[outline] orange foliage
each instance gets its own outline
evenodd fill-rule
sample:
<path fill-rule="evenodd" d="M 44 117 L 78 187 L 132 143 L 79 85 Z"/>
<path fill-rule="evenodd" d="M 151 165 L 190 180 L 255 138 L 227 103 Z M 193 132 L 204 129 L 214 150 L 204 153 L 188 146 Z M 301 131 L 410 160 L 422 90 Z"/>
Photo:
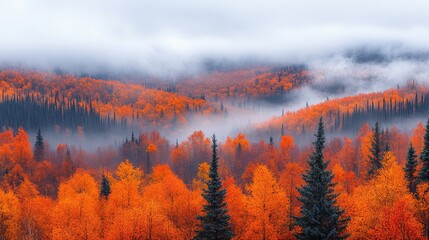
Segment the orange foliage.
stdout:
<path fill-rule="evenodd" d="M 382 92 L 378 92 L 362 94 L 329 100 L 299 110 L 294 112 L 288 112 L 280 117 L 276 117 L 271 120 L 256 126 L 261 129 L 279 129 L 282 124 L 287 132 L 298 134 L 302 132 L 303 125 L 307 131 L 309 129 L 314 129 L 315 125 L 314 123 L 322 116 L 324 120 L 326 129 L 333 128 L 337 117 L 337 113 L 344 114 L 353 112 L 354 109 L 359 109 L 363 111 L 368 108 L 368 103 L 373 102 L 376 106 L 380 105 L 385 101 L 399 102 L 414 101 L 416 92 L 420 94 L 425 94 L 429 92 L 428 88 L 424 86 L 412 86 L 408 86 L 400 89 L 393 89 Z"/>
<path fill-rule="evenodd" d="M 346 207 L 347 213 L 352 217 L 349 225 L 349 229 L 352 238 L 356 239 L 367 238 L 378 238 L 380 229 L 387 228 L 391 228 L 396 231 L 398 226 L 406 226 L 415 225 L 415 218 L 408 223 L 408 220 L 399 215 L 397 217 L 392 225 L 386 226 L 385 214 L 394 211 L 394 208 L 400 208 L 405 204 L 401 201 L 407 201 L 407 206 L 411 206 L 415 204 L 414 199 L 408 191 L 407 185 L 402 167 L 398 165 L 397 161 L 391 152 L 387 152 L 383 160 L 383 167 L 377 176 L 366 184 L 357 187 L 352 194 L 350 201 Z M 408 212 L 400 213 L 407 216 L 416 215 L 416 210 L 412 208 L 406 208 Z M 407 232 L 414 231 L 411 229 L 406 229 Z"/>
<path fill-rule="evenodd" d="M 0 239 L 19 239 L 19 228 L 21 213 L 20 204 L 18 199 L 13 192 L 6 192 L 0 189 Z"/>
<path fill-rule="evenodd" d="M 423 149 L 423 139 L 425 131 L 425 127 L 423 125 L 420 121 L 414 130 L 413 129 L 411 141 L 414 148 L 415 148 L 416 154 L 420 154 Z"/>
<path fill-rule="evenodd" d="M 254 239 L 282 239 L 289 234 L 283 230 L 283 226 L 287 225 L 285 216 L 287 216 L 287 210 L 289 207 L 289 202 L 285 194 L 278 184 L 272 173 L 268 169 L 265 165 L 260 165 L 254 170 L 252 181 L 252 183 L 247 187 L 250 194 L 248 201 L 250 220 L 244 238 L 247 239 L 253 238 Z"/>
<path fill-rule="evenodd" d="M 118 120 L 125 118 L 129 120 L 141 120 L 151 124 L 159 124 L 168 126 L 168 124 L 175 122 L 181 123 L 186 122 L 185 114 L 189 112 L 196 112 L 211 111 L 207 107 L 205 101 L 201 99 L 193 99 L 165 91 L 145 88 L 144 86 L 133 84 L 128 84 L 117 81 L 113 81 L 101 80 L 88 77 L 79 78 L 69 75 L 57 75 L 43 72 L 23 71 L 5 70 L 0 72 L 0 90 L 3 96 L 8 96 L 30 94 L 43 97 L 53 102 L 55 100 L 67 102 L 77 101 L 79 105 L 87 107 L 91 106 L 104 116 L 109 116 Z"/>
<path fill-rule="evenodd" d="M 60 184 L 57 204 L 54 209 L 52 217 L 52 224 L 53 228 L 52 233 L 52 239 L 99 239 L 101 225 L 99 213 L 98 198 L 99 194 L 97 184 L 91 176 L 79 169 L 68 181 Z"/>
<path fill-rule="evenodd" d="M 193 78 L 180 81 L 176 86 L 179 93 L 186 96 L 194 96 L 194 97 L 203 95 L 211 99 L 216 98 L 239 97 L 259 97 L 264 96 L 279 95 L 286 91 L 296 88 L 306 83 L 309 72 L 304 70 L 293 72 L 278 70 L 275 71 L 265 67 L 266 68 L 252 69 L 248 69 L 232 71 L 218 71 Z"/>
<path fill-rule="evenodd" d="M 195 216 L 200 212 L 200 207 L 202 203 L 202 199 L 199 191 L 195 192 L 188 190 L 185 184 L 165 165 L 161 165 L 154 168 L 153 179 L 150 185 L 149 185 L 143 189 L 143 196 L 145 200 L 159 204 L 160 210 L 167 218 L 171 222 L 173 227 L 179 231 L 180 235 L 174 238 L 187 239 L 192 238 L 196 229 L 197 223 Z"/>
<path fill-rule="evenodd" d="M 68 178 L 61 169 L 67 146 L 59 144 L 56 150 L 47 150 L 47 160 L 34 162 L 27 133 L 21 128 L 15 136 L 8 130 L 0 134 L 0 239 L 192 239 L 198 222 L 196 216 L 200 214 L 204 201 L 201 195 L 207 184 L 210 165 L 206 162 L 211 158 L 210 140 L 199 130 L 171 151 L 171 163 L 176 173 L 166 164 L 154 165 L 152 174 L 145 174 L 128 160 L 121 162 L 112 174 L 103 172 L 110 182 L 111 193 L 105 198 L 100 198 L 100 180 L 101 170 L 89 167 L 85 170 L 79 169 Z M 399 162 L 396 157 L 405 155 L 409 139 L 407 135 L 395 128 L 391 128 L 389 134 L 391 150 L 385 154 L 382 167 L 374 178 L 366 181 L 364 175 L 359 175 L 365 168 L 372 132 L 368 125 L 364 125 L 356 138 L 333 138 L 326 145 L 326 157 L 332 160 L 332 167 L 338 203 L 351 218 L 347 231 L 351 234 L 351 239 L 422 239 L 423 233 L 428 231 L 429 213 L 429 185 L 423 182 L 418 186 L 416 197 L 409 192 L 403 169 L 403 158 Z M 240 166 L 244 169 L 227 168 L 222 176 L 226 195 L 225 199 L 236 239 L 292 239 L 294 231 L 294 216 L 298 215 L 300 210 L 297 187 L 302 185 L 303 164 L 311 150 L 308 146 L 298 147 L 291 136 L 283 136 L 278 147 L 272 142 L 251 143 L 243 133 L 234 138 L 229 138 L 220 147 L 221 165 Z M 170 152 L 167 141 L 153 132 L 151 136 L 141 135 L 139 140 L 150 155 L 163 151 L 164 156 Z M 422 143 L 421 125 L 414 131 L 411 142 Z M 241 175 L 236 183 L 233 175 Z M 187 184 L 183 181 L 186 176 L 190 178 Z"/>
<path fill-rule="evenodd" d="M 233 230 L 237 239 L 242 239 L 245 233 L 248 226 L 249 215 L 248 213 L 247 204 L 248 200 L 246 195 L 243 192 L 234 182 L 234 178 L 228 178 L 224 180 L 223 185 L 226 190 L 226 195 L 225 200 L 227 204 L 228 213 L 231 217 L 232 227 L 233 225 Z"/>

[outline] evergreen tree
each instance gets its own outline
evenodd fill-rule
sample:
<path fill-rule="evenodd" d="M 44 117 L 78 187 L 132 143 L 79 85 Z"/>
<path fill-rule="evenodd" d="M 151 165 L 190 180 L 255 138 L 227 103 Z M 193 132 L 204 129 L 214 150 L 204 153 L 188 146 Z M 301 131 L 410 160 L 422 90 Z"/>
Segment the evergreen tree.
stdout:
<path fill-rule="evenodd" d="M 368 176 L 371 177 L 382 167 L 383 152 L 382 151 L 382 141 L 381 137 L 382 133 L 380 129 L 379 124 L 377 121 L 375 124 L 375 128 L 373 128 L 373 137 L 371 140 L 371 146 L 369 158 L 369 165 Z"/>
<path fill-rule="evenodd" d="M 296 218 L 296 224 L 301 227 L 301 231 L 295 235 L 299 239 L 344 239 L 348 237 L 346 229 L 349 218 L 344 216 L 344 210 L 340 209 L 336 204 L 336 199 L 338 195 L 334 193 L 334 189 L 335 183 L 332 182 L 333 176 L 332 172 L 327 169 L 329 162 L 324 162 L 323 152 L 325 141 L 325 135 L 322 117 L 320 119 L 315 142 L 313 142 L 314 147 L 314 151 L 310 156 L 308 163 L 310 168 L 302 176 L 306 183 L 298 190 L 301 196 L 297 199 L 302 203 L 300 212 L 301 216 Z"/>
<path fill-rule="evenodd" d="M 422 151 L 420 155 L 420 159 L 422 163 L 422 167 L 420 171 L 420 180 L 424 182 L 429 182 L 429 118 L 426 125 L 426 126 L 424 138 L 424 146 Z"/>
<path fill-rule="evenodd" d="M 66 153 L 65 159 L 63 161 L 63 173 L 66 178 L 70 177 L 75 171 L 75 167 L 72 160 L 71 155 L 69 148 L 67 148 Z"/>
<path fill-rule="evenodd" d="M 100 193 L 100 197 L 106 199 L 107 199 L 111 192 L 110 183 L 107 177 L 103 174 L 102 175 L 102 179 Z"/>
<path fill-rule="evenodd" d="M 234 235 L 230 222 L 230 217 L 227 213 L 227 208 L 225 200 L 226 189 L 222 188 L 222 184 L 218 172 L 218 158 L 216 150 L 217 146 L 215 135 L 212 136 L 212 150 L 213 154 L 210 166 L 209 179 L 207 182 L 207 189 L 205 189 L 202 195 L 207 203 L 203 207 L 204 216 L 197 216 L 197 218 L 200 222 L 200 229 L 196 231 L 196 235 L 194 239 L 216 240 L 231 239 Z"/>
<path fill-rule="evenodd" d="M 409 147 L 406 159 L 406 163 L 404 171 L 405 171 L 405 177 L 408 183 L 408 187 L 410 192 L 414 194 L 416 194 L 416 189 L 417 181 L 416 174 L 417 160 L 417 156 L 414 148 L 412 144 L 410 142 L 410 147 Z"/>
<path fill-rule="evenodd" d="M 44 161 L 43 160 L 45 156 L 44 147 L 44 140 L 41 134 L 40 128 L 39 128 L 36 136 L 36 140 L 34 148 L 34 159 L 38 162 Z"/>

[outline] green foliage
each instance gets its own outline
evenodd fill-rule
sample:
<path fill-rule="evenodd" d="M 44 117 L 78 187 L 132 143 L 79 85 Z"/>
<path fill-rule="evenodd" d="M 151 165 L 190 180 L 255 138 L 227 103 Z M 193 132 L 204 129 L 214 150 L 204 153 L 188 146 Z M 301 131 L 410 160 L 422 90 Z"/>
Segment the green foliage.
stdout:
<path fill-rule="evenodd" d="M 422 151 L 420 155 L 420 159 L 422 163 L 422 167 L 420 171 L 420 180 L 423 182 L 429 182 L 429 119 L 428 119 L 425 130 L 424 141 L 424 146 Z"/>
<path fill-rule="evenodd" d="M 382 166 L 383 153 L 382 148 L 382 141 L 381 136 L 382 138 L 382 133 L 378 122 L 376 122 L 374 127 L 373 130 L 373 137 L 371 140 L 371 145 L 369 159 L 369 166 L 368 175 L 369 177 L 373 177 Z"/>
<path fill-rule="evenodd" d="M 213 134 L 212 143 L 212 147 L 213 157 L 210 166 L 209 179 L 207 183 L 208 188 L 204 190 L 202 195 L 207 203 L 203 207 L 204 216 L 197 216 L 197 218 L 200 222 L 200 229 L 196 231 L 196 235 L 193 239 L 200 240 L 200 239 L 213 240 L 231 239 L 234 235 L 230 221 L 230 217 L 227 212 L 228 212 L 225 200 L 226 189 L 222 188 L 222 184 L 218 172 L 218 158 L 216 150 L 217 145 L 215 136 Z"/>
<path fill-rule="evenodd" d="M 414 148 L 412 144 L 410 142 L 410 146 L 408 150 L 404 172 L 405 172 L 405 177 L 408 183 L 408 187 L 410 192 L 414 194 L 416 194 L 416 187 L 418 179 L 416 177 L 416 168 L 418 163 L 417 162 L 417 156 Z"/>
<path fill-rule="evenodd" d="M 107 177 L 103 174 L 102 175 L 102 179 L 100 191 L 100 197 L 106 199 L 107 199 L 111 192 L 110 183 Z"/>
<path fill-rule="evenodd" d="M 325 142 L 324 127 L 322 117 L 320 119 L 316 136 L 316 141 L 313 143 L 314 147 L 314 152 L 310 155 L 310 159 L 308 160 L 309 168 L 302 176 L 306 183 L 298 190 L 301 196 L 297 199 L 302 203 L 300 213 L 302 215 L 296 218 L 296 224 L 302 229 L 295 236 L 299 239 L 344 239 L 348 237 L 346 230 L 347 224 L 350 219 L 344 216 L 345 212 L 336 205 L 337 194 L 334 194 L 334 189 L 335 183 L 332 183 L 333 175 L 331 171 L 327 170 L 328 162 L 324 162 L 323 150 Z"/>
<path fill-rule="evenodd" d="M 36 136 L 36 140 L 34 150 L 34 159 L 38 162 L 43 161 L 45 156 L 44 141 L 43 137 L 42 137 L 40 129 L 39 128 Z"/>

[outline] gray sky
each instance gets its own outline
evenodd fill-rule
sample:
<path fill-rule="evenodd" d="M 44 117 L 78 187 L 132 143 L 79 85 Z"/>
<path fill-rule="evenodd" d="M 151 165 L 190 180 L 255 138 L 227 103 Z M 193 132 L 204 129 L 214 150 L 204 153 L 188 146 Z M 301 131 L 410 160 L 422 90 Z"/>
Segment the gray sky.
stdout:
<path fill-rule="evenodd" d="M 392 46 L 409 51 L 429 51 L 429 1 L 425 0 L 365 0 L 355 1 L 333 0 L 318 1 L 314 0 L 279 1 L 266 0 L 262 1 L 205 1 L 197 0 L 187 1 L 145 0 L 141 1 L 121 0 L 105 0 L 101 1 L 81 0 L 0 0 L 0 62 L 22 63 L 31 66 L 89 67 L 99 65 L 124 69 L 128 68 L 143 69 L 155 73 L 167 70 L 175 71 L 188 67 L 206 57 L 226 57 L 234 60 L 255 57 L 275 61 L 288 59 L 293 60 L 300 60 L 366 44 L 381 46 Z"/>

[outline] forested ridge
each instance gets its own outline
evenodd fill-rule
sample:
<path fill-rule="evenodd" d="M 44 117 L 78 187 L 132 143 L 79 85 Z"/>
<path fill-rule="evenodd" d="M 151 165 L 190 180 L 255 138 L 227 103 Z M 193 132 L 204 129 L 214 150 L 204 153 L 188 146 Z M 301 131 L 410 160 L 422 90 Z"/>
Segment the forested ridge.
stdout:
<path fill-rule="evenodd" d="M 290 91 L 309 83 L 311 79 L 311 75 L 306 65 L 301 64 L 297 64 L 269 68 L 269 67 L 245 69 L 225 72 L 218 71 L 200 75 L 196 77 L 182 80 L 176 84 L 175 91 L 183 95 L 197 97 L 202 96 L 208 100 L 243 99 L 251 98 L 269 100 L 280 100 Z"/>
<path fill-rule="evenodd" d="M 326 101 L 310 106 L 306 106 L 294 112 L 287 112 L 282 115 L 264 123 L 258 124 L 257 129 L 263 130 L 268 128 L 270 134 L 274 136 L 278 136 L 285 133 L 296 135 L 304 134 L 312 131 L 314 127 L 313 123 L 319 116 L 323 116 L 325 120 L 327 129 L 334 132 L 337 131 L 348 133 L 349 132 L 356 133 L 364 123 L 369 122 L 381 121 L 388 123 L 392 121 L 409 119 L 414 117 L 419 118 L 426 117 L 429 109 L 429 89 L 424 85 L 411 81 L 405 86 L 380 92 L 362 94 L 333 99 L 327 99 Z"/>
<path fill-rule="evenodd" d="M 79 78 L 71 75 L 63 75 L 26 70 L 4 70 L 0 72 L 0 89 L 3 99 L 23 98 L 28 97 L 38 99 L 42 98 L 50 103 L 61 104 L 68 106 L 72 104 L 88 111 L 92 108 L 96 112 L 103 118 L 115 118 L 117 122 L 125 121 L 157 126 L 164 126 L 168 127 L 175 124 L 182 124 L 187 122 L 187 113 L 208 113 L 212 111 L 201 98 L 190 98 L 161 90 L 153 89 L 148 89 L 141 85 L 123 83 L 118 81 L 96 79 L 88 77 Z"/>
<path fill-rule="evenodd" d="M 126 122 L 123 118 L 118 121 L 114 115 L 111 119 L 110 115 L 103 117 L 93 109 L 91 102 L 88 107 L 79 105 L 76 100 L 67 103 L 63 102 L 50 102 L 48 98 L 30 95 L 24 96 L 14 96 L 12 97 L 6 96 L 1 99 L 0 106 L 0 125 L 4 128 L 12 128 L 16 130 L 21 127 L 31 131 L 35 131 L 39 129 L 46 130 L 60 130 L 61 128 L 76 131 L 79 127 L 90 133 L 100 133 L 109 130 L 122 128 L 126 128 Z"/>

